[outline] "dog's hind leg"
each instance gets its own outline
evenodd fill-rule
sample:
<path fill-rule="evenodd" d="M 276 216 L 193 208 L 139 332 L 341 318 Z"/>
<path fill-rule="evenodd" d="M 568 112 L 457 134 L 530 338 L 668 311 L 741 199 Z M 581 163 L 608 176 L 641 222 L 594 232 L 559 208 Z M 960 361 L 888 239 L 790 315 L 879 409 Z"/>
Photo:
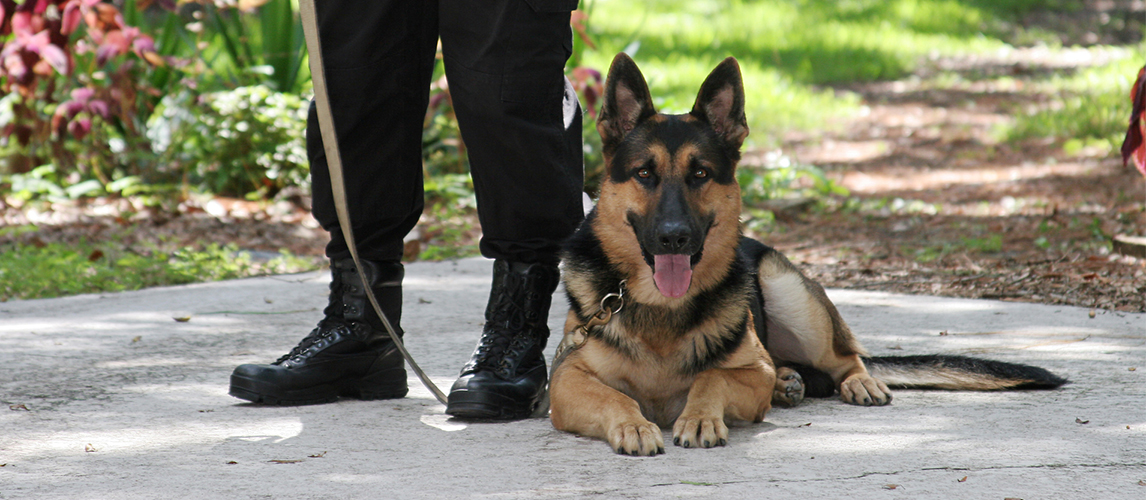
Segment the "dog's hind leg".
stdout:
<path fill-rule="evenodd" d="M 802 402 L 805 396 L 805 387 L 802 376 L 795 370 L 789 367 L 780 367 L 775 370 L 777 371 L 775 388 L 773 393 L 772 402 L 775 405 L 790 407 L 796 406 Z"/>
<path fill-rule="evenodd" d="M 769 248 L 759 259 L 758 280 L 761 289 L 766 328 L 764 337 L 768 351 L 779 364 L 790 363 L 810 366 L 830 375 L 840 391 L 841 399 L 848 403 L 867 406 L 889 404 L 892 398 L 890 391 L 884 383 L 870 376 L 860 357 L 864 352 L 837 310 L 820 285 L 809 279 L 779 252 Z"/>

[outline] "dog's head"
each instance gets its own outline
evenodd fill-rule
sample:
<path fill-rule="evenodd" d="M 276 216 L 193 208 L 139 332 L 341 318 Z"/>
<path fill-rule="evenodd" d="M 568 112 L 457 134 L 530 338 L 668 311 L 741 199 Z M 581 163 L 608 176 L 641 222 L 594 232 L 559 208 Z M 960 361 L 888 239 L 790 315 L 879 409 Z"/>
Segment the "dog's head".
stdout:
<path fill-rule="evenodd" d="M 616 55 L 607 77 L 603 104 L 597 128 L 601 136 L 606 169 L 593 227 L 609 255 L 617 257 L 613 263 L 628 277 L 629 287 L 639 300 L 648 303 L 672 304 L 675 300 L 713 285 L 724 277 L 733 260 L 739 237 L 740 192 L 735 173 L 742 143 L 749 132 L 744 115 L 744 87 L 737 62 L 731 57 L 719 64 L 703 83 L 691 112 L 681 115 L 657 114 L 643 75 L 632 60 L 624 53 Z"/>

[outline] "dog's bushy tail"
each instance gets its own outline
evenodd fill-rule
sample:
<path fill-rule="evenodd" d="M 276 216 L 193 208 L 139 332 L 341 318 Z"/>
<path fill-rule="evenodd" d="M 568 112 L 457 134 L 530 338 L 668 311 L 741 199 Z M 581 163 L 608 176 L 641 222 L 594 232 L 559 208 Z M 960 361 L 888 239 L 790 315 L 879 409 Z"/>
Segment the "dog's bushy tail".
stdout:
<path fill-rule="evenodd" d="M 864 357 L 863 360 L 870 374 L 890 387 L 923 389 L 972 390 L 1053 389 L 1066 384 L 1068 380 L 1042 368 L 1027 365 L 953 355 L 916 355 L 912 356 L 892 356 Z"/>

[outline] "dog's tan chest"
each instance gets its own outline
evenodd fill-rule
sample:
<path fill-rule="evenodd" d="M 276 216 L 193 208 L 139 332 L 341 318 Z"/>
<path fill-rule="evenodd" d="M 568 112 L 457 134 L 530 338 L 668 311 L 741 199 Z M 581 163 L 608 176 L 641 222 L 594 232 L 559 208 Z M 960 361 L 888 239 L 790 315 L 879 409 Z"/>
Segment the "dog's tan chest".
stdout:
<path fill-rule="evenodd" d="M 597 339 L 591 339 L 582 349 L 581 358 L 604 384 L 625 394 L 640 403 L 642 411 L 649 419 L 655 422 L 666 419 L 670 422 L 679 415 L 695 377 L 682 374 L 679 369 L 680 363 L 675 352 L 668 357 L 664 357 L 646 348 L 637 348 L 633 357 L 622 354 Z"/>

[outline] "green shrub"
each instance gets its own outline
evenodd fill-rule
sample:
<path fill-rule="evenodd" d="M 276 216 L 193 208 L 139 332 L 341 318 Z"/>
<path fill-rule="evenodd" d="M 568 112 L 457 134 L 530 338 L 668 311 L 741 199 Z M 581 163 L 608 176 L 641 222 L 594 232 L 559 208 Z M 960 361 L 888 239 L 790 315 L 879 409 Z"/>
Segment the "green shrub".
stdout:
<path fill-rule="evenodd" d="M 164 97 L 148 122 L 148 135 L 163 167 L 173 174 L 183 172 L 187 183 L 206 192 L 256 199 L 270 197 L 286 186 L 305 184 L 309 169 L 306 153 L 304 132 L 309 101 L 296 95 L 273 91 L 266 86 L 258 85 L 199 95 L 184 90 Z"/>
<path fill-rule="evenodd" d="M 826 177 L 823 171 L 816 166 L 795 162 L 790 158 L 778 152 L 771 152 L 764 156 L 764 166 L 741 165 L 737 172 L 743 202 L 748 206 L 757 205 L 765 201 L 795 196 L 816 197 L 834 195 L 848 196 L 849 191 Z"/>

